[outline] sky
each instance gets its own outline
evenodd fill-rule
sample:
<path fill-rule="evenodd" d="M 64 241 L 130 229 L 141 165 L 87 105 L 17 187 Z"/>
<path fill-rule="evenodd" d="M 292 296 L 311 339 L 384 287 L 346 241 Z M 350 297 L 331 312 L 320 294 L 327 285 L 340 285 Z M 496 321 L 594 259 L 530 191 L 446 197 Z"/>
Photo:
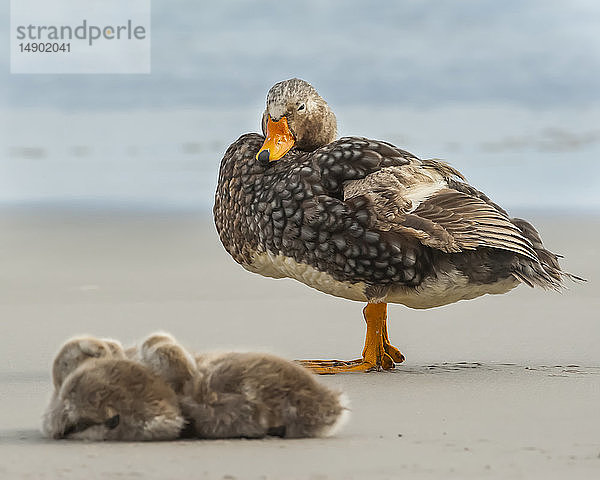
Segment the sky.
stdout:
<path fill-rule="evenodd" d="M 364 135 L 387 140 L 422 157 L 438 157 L 450 162 L 502 204 L 540 208 L 600 208 L 600 96 L 600 1 L 497 0 L 366 2 L 362 0 L 306 1 L 219 2 L 152 0 L 152 73 L 148 75 L 10 75 L 7 41 L 0 45 L 0 188 L 0 203 L 103 202 L 114 204 L 152 204 L 211 207 L 219 161 L 228 145 L 244 132 L 257 131 L 267 90 L 276 82 L 296 76 L 310 81 L 337 112 L 340 134 Z M 9 36 L 10 18 L 6 1 L 0 23 L 0 36 Z"/>
<path fill-rule="evenodd" d="M 479 102 L 507 102 L 541 109 L 567 105 L 585 106 L 600 101 L 600 3 L 594 1 L 512 0 L 499 2 L 495 0 L 370 2 L 360 0 L 314 1 L 213 2 L 153 0 L 152 7 L 152 75 L 10 75 L 5 68 L 0 85 L 7 94 L 0 98 L 0 107 L 47 107 L 71 109 L 116 109 L 188 106 L 250 106 L 276 81 L 294 76 L 302 77 L 329 93 L 330 102 L 341 104 L 392 104 L 430 107 L 448 103 Z M 8 63 L 6 44 L 2 49 L 3 63 Z M 6 16 L 2 24 L 5 36 L 8 25 Z"/>

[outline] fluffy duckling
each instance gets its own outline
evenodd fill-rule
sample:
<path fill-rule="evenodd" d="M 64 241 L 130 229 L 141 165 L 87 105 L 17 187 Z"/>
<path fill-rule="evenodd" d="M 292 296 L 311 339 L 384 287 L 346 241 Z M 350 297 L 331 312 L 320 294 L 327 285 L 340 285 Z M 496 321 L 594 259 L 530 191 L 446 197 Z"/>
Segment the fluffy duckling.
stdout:
<path fill-rule="evenodd" d="M 90 336 L 81 336 L 70 339 L 62 345 L 53 362 L 52 371 L 53 382 L 56 390 L 58 390 L 68 375 L 81 365 L 83 361 L 94 358 L 110 357 L 119 358 L 124 358 L 125 354 L 122 346 L 120 342 L 116 340 L 107 338 L 101 339 Z"/>
<path fill-rule="evenodd" d="M 85 361 L 65 379 L 59 390 L 52 400 L 44 416 L 43 431 L 46 436 L 56 439 L 65 438 L 83 440 L 124 440 L 135 441 L 158 440 L 172 440 L 178 438 L 186 422 L 179 407 L 177 396 L 164 380 L 139 363 L 123 358 L 98 358 Z"/>
<path fill-rule="evenodd" d="M 196 434 L 203 438 L 222 438 L 235 437 L 258 438 L 266 436 L 277 436 L 287 438 L 295 438 L 333 435 L 347 420 L 349 413 L 346 396 L 321 385 L 308 370 L 291 362 L 271 355 L 259 353 L 224 353 L 197 356 L 198 373 L 191 393 L 182 397 L 181 406 L 185 416 L 194 427 Z"/>
<path fill-rule="evenodd" d="M 189 423 L 185 434 L 205 438 L 261 438 L 266 436 L 299 437 L 326 436 L 333 434 L 346 419 L 348 412 L 345 397 L 320 384 L 308 370 L 275 356 L 257 353 L 226 353 L 191 356 L 171 335 L 161 332 L 150 336 L 140 345 L 139 360 L 154 373 L 159 375 L 178 393 L 183 414 Z"/>
<path fill-rule="evenodd" d="M 216 438 L 307 437 L 332 435 L 347 417 L 348 411 L 344 396 L 318 383 L 308 370 L 280 358 L 259 353 L 228 353 L 192 356 L 169 334 L 157 333 L 148 337 L 135 351 L 135 359 L 125 358 L 122 348 L 111 350 L 105 341 L 87 337 L 69 340 L 61 349 L 54 363 L 56 391 L 44 416 L 43 431 L 48 437 L 91 440 L 167 440 L 181 437 Z"/>

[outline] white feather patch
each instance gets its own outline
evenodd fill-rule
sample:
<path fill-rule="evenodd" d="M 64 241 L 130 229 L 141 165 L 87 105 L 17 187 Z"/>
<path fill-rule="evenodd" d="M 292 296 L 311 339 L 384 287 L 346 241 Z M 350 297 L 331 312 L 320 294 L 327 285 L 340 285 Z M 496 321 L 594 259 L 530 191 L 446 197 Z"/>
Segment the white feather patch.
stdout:
<path fill-rule="evenodd" d="M 412 213 L 423 202 L 429 199 L 437 192 L 447 187 L 446 181 L 441 180 L 437 180 L 430 183 L 419 183 L 411 186 L 404 191 L 402 195 L 405 200 L 411 200 L 412 206 L 408 211 L 408 213 Z"/>

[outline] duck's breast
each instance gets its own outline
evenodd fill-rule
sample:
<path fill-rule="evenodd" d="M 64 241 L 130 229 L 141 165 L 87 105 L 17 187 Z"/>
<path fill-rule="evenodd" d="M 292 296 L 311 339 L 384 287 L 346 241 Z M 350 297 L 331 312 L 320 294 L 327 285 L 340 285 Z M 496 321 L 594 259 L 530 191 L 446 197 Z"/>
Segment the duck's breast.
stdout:
<path fill-rule="evenodd" d="M 366 283 L 362 282 L 353 283 L 346 281 L 336 280 L 332 275 L 318 270 L 309 264 L 298 262 L 292 258 L 281 254 L 273 254 L 272 252 L 266 251 L 254 255 L 252 263 L 243 265 L 247 270 L 264 276 L 276 278 L 291 278 L 301 282 L 310 287 L 331 295 L 357 301 L 368 301 L 365 292 Z"/>

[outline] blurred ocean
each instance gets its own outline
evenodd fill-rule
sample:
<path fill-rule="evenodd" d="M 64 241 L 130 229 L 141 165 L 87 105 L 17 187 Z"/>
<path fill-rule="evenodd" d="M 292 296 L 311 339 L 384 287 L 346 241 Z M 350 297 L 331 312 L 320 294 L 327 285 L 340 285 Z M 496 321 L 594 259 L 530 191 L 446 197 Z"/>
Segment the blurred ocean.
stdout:
<path fill-rule="evenodd" d="M 0 48 L 0 59 L 5 66 L 0 83 L 0 169 L 0 204 L 92 205 L 130 208 L 161 208 L 208 209 L 211 205 L 219 162 L 227 146 L 244 132 L 257 131 L 267 89 L 275 82 L 295 75 L 312 82 L 337 113 L 341 135 L 357 134 L 387 140 L 422 157 L 442 158 L 461 170 L 471 182 L 506 207 L 571 210 L 600 208 L 600 79 L 600 4 L 595 2 L 511 1 L 393 2 L 372 4 L 364 1 L 300 2 L 213 2 L 153 0 L 152 75 L 9 75 L 8 48 Z M 8 36 L 9 15 L 0 18 L 0 34 Z"/>

